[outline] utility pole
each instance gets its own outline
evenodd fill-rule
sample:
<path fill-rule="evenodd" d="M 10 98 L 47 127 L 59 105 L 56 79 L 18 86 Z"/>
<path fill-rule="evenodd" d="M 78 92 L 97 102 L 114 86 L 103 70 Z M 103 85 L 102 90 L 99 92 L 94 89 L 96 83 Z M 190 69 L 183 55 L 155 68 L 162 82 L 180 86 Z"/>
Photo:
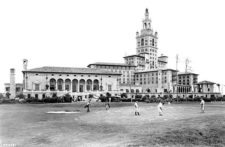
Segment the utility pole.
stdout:
<path fill-rule="evenodd" d="M 179 57 L 177 53 L 176 58 L 176 70 L 178 70 L 178 63 Z"/>

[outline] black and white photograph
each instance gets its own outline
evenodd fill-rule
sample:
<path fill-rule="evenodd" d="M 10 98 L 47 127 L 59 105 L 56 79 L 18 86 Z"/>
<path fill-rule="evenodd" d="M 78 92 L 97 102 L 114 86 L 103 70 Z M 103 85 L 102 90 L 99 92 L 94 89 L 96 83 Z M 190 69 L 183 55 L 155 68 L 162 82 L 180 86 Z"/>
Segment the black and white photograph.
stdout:
<path fill-rule="evenodd" d="M 225 65 L 225 36 L 225 1 L 221 0 L 105 0 L 85 0 L 79 1 L 69 0 L 0 0 L 0 65 L 1 69 L 0 76 L 0 147 L 225 147 Z"/>

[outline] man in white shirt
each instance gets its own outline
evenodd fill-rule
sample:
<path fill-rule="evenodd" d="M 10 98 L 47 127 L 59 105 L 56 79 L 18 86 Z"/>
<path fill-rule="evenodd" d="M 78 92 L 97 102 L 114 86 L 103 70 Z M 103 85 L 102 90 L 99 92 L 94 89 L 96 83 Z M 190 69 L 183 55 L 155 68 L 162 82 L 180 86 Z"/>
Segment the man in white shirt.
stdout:
<path fill-rule="evenodd" d="M 200 107 L 201 105 L 201 112 L 204 113 L 205 103 L 205 102 L 201 97 Z"/>
<path fill-rule="evenodd" d="M 159 116 L 160 116 L 164 115 L 161 113 L 163 113 L 162 109 L 163 105 L 161 101 L 160 101 L 157 107 L 158 108 Z"/>

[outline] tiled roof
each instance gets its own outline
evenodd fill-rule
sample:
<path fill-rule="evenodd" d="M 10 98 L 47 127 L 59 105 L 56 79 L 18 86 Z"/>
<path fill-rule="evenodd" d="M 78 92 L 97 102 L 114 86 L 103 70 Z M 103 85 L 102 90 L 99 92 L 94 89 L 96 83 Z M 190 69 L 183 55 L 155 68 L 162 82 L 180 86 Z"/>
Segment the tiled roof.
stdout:
<path fill-rule="evenodd" d="M 196 84 L 216 84 L 216 83 L 208 81 L 204 80 L 206 81 L 202 81 Z"/>
<path fill-rule="evenodd" d="M 116 75 L 121 75 L 121 74 L 105 70 L 96 69 L 92 68 L 81 68 L 65 67 L 57 67 L 47 66 L 43 66 L 45 67 L 36 68 L 25 71 L 22 72 L 32 72 L 36 73 L 34 72 L 43 73 L 73 73 L 77 74 L 75 73 L 88 74 L 99 74 Z"/>
<path fill-rule="evenodd" d="M 134 65 L 130 65 L 123 63 L 115 63 L 101 62 L 94 62 L 96 63 L 92 63 L 87 66 L 89 67 L 91 65 L 102 65 L 115 66 L 130 66 L 128 67 L 133 66 L 136 67 Z"/>
<path fill-rule="evenodd" d="M 166 69 L 155 69 L 143 71 L 139 71 L 135 72 L 135 74 L 138 73 L 145 73 L 152 72 L 156 72 L 160 70 L 165 71 L 178 71 L 173 69 L 168 68 Z"/>
<path fill-rule="evenodd" d="M 184 73 L 181 72 L 177 74 L 180 75 L 197 75 L 199 74 L 188 72 L 182 72 Z"/>
<path fill-rule="evenodd" d="M 130 56 L 125 56 L 124 58 L 136 56 L 136 57 L 145 58 L 143 56 L 137 55 L 128 55 Z"/>
<path fill-rule="evenodd" d="M 167 63 L 167 61 L 165 61 L 158 59 L 158 63 L 159 62 Z"/>
<path fill-rule="evenodd" d="M 16 86 L 22 86 L 24 84 L 22 83 L 16 83 L 15 82 Z M 4 85 L 10 85 L 10 83 L 4 83 Z"/>
<path fill-rule="evenodd" d="M 163 56 L 159 56 L 158 58 L 162 58 L 167 57 L 169 56 L 161 55 Z"/>

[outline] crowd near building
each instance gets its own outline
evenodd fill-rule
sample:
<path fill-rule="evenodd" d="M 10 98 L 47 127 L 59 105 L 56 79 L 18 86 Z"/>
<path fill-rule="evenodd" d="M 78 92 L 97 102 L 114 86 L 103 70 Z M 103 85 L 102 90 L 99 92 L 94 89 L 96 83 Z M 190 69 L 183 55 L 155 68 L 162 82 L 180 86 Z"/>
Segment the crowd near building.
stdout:
<path fill-rule="evenodd" d="M 160 95 L 170 94 L 174 97 L 179 95 L 180 97 L 191 96 L 193 97 L 201 95 L 208 97 L 213 95 L 218 97 L 220 94 L 220 85 L 209 81 L 198 82 L 198 74 L 190 72 L 186 72 L 182 73 L 175 69 L 167 68 L 168 57 L 164 55 L 158 56 L 158 32 L 154 31 L 151 26 L 151 20 L 149 16 L 148 8 L 145 11 L 145 16 L 142 22 L 142 28 L 140 32 L 136 32 L 136 54 L 130 55 L 124 57 L 124 63 L 118 63 L 98 62 L 89 64 L 86 68 L 64 67 L 45 66 L 31 69 L 28 69 L 28 60 L 24 59 L 23 64 L 24 68 L 22 72 L 23 74 L 23 83 L 15 83 L 15 69 L 10 69 L 10 83 L 5 83 L 5 90 L 10 93 L 11 98 L 15 97 L 17 94 L 22 93 L 27 97 L 31 97 L 42 98 L 56 94 L 59 96 L 64 95 L 68 93 L 74 97 L 86 97 L 90 94 L 97 95 L 103 94 L 109 92 L 114 95 L 119 95 L 122 93 L 127 93 L 131 95 L 139 94 Z"/>

